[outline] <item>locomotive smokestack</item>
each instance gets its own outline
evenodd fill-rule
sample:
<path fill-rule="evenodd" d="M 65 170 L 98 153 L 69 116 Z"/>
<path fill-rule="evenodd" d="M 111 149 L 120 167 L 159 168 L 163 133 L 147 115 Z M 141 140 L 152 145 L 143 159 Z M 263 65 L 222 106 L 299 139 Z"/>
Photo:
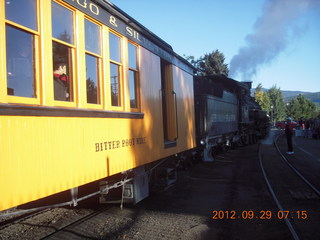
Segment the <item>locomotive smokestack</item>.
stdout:
<path fill-rule="evenodd" d="M 254 32 L 246 36 L 246 41 L 247 45 L 239 49 L 238 54 L 231 59 L 230 66 L 230 76 L 234 77 L 237 76 L 243 79 L 251 79 L 257 72 L 260 66 L 270 63 L 283 51 L 284 51 L 290 42 L 300 36 L 307 31 L 307 25 L 303 26 L 299 25 L 298 21 L 300 18 L 314 10 L 318 12 L 320 4 L 320 0 L 267 0 L 264 4 L 262 14 L 256 21 L 254 25 Z"/>

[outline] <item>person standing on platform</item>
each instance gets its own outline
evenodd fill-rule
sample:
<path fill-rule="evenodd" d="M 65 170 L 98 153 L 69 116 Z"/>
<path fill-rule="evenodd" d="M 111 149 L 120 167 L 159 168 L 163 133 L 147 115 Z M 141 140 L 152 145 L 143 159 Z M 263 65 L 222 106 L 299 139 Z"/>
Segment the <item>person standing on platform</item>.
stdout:
<path fill-rule="evenodd" d="M 289 116 L 287 119 L 287 121 L 285 129 L 285 133 L 287 138 L 287 142 L 288 150 L 287 154 L 294 154 L 293 150 L 292 141 L 293 132 L 292 123 L 291 125 L 292 120 Z"/>

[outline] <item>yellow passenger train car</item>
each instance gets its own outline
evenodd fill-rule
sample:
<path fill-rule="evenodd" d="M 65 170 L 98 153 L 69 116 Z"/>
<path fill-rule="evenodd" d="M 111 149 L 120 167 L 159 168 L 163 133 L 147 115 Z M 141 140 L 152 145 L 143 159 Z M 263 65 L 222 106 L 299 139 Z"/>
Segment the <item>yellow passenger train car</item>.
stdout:
<path fill-rule="evenodd" d="M 0 211 L 62 192 L 71 189 L 75 189 L 91 182 L 102 181 L 108 182 L 108 177 L 134 169 L 145 179 L 149 165 L 173 155 L 195 148 L 194 100 L 193 95 L 193 68 L 186 60 L 174 53 L 172 47 L 108 1 L 98 0 L 0 0 L 0 9 L 0 113 Z"/>

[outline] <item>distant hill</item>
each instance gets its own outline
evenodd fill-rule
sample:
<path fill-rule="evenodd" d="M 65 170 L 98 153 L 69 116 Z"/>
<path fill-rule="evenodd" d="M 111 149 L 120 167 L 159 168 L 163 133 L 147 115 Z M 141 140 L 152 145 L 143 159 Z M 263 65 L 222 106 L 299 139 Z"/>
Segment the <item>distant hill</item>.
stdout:
<path fill-rule="evenodd" d="M 305 96 L 308 99 L 313 102 L 318 106 L 320 106 L 320 92 L 313 93 L 311 92 L 296 91 L 292 91 L 282 90 L 283 96 L 284 96 L 285 102 L 289 102 L 292 98 L 296 97 L 300 94 Z M 253 96 L 254 94 L 255 88 L 251 89 L 251 95 Z M 263 89 L 265 88 L 261 89 L 266 92 L 269 89 Z"/>

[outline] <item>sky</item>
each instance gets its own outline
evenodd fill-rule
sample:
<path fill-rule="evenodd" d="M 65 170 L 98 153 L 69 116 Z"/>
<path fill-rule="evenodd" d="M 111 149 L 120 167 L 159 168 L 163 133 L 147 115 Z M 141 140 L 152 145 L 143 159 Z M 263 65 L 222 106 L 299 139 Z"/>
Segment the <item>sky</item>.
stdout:
<path fill-rule="evenodd" d="M 239 81 L 253 81 L 252 87 L 255 88 L 260 82 L 263 87 L 268 89 L 274 86 L 283 90 L 314 92 L 320 92 L 320 0 L 205 0 L 108 0 L 172 46 L 173 50 L 181 56 L 193 56 L 197 59 L 206 54 L 218 50 L 223 53 L 229 68 L 229 77 Z"/>

